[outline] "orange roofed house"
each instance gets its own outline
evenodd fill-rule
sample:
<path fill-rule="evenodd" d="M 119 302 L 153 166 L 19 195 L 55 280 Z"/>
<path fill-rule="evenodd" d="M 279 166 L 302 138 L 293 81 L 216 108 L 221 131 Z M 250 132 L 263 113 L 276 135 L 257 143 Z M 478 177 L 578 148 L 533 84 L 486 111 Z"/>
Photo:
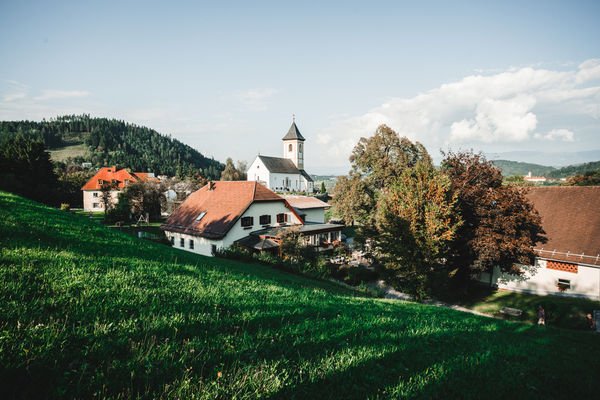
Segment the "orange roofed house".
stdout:
<path fill-rule="evenodd" d="M 83 195 L 83 207 L 85 211 L 103 211 L 104 207 L 101 200 L 102 196 L 101 188 L 103 184 L 108 183 L 114 185 L 115 190 L 111 190 L 111 198 L 114 205 L 117 201 L 118 193 L 123 190 L 125 186 L 140 181 L 145 181 L 160 182 L 152 173 L 131 173 L 124 169 L 119 170 L 115 166 L 102 168 L 82 187 Z"/>
<path fill-rule="evenodd" d="M 509 290 L 532 293 L 588 297 L 594 299 L 600 299 L 600 186 L 578 186 L 558 187 L 536 187 L 529 190 L 526 197 L 532 202 L 542 219 L 542 226 L 548 239 L 546 243 L 535 244 L 536 261 L 534 266 L 518 266 L 525 275 L 517 278 L 501 274 L 497 267 L 491 282 L 498 287 Z M 480 279 L 485 282 L 489 282 L 489 274 L 483 273 Z"/>
<path fill-rule="evenodd" d="M 279 247 L 278 237 L 285 229 L 296 228 L 309 244 L 321 245 L 340 240 L 342 225 L 337 225 L 304 221 L 301 214 L 283 198 L 256 181 L 218 181 L 211 182 L 189 196 L 173 213 L 161 227 L 174 247 L 208 256 L 214 255 L 217 249 L 227 248 L 236 242 L 256 251 L 264 251 L 273 250 Z"/>

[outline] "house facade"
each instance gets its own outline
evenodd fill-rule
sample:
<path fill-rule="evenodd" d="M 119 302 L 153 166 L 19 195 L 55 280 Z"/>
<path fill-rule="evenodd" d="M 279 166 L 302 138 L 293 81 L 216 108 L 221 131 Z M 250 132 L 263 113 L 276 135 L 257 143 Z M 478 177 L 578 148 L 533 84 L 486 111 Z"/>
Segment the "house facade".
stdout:
<path fill-rule="evenodd" d="M 316 243 L 318 239 L 312 237 L 327 234 L 327 238 L 339 239 L 342 226 L 326 226 L 329 224 L 307 224 L 286 200 L 256 181 L 219 181 L 211 182 L 189 196 L 173 213 L 161 227 L 170 241 L 173 247 L 208 256 L 214 255 L 217 250 L 226 248 L 237 242 L 247 247 L 260 251 L 278 248 L 278 234 L 287 229 L 299 229 L 309 243 L 311 239 Z"/>
<path fill-rule="evenodd" d="M 257 156 L 248 169 L 247 174 L 247 180 L 259 182 L 271 190 L 276 191 L 293 191 L 312 192 L 314 188 L 314 181 L 304 169 L 304 144 L 305 140 L 299 131 L 294 121 L 287 133 L 283 138 L 283 157 Z"/>
<path fill-rule="evenodd" d="M 332 207 L 327 203 L 322 201 L 315 197 L 292 195 L 283 195 L 282 197 L 286 199 L 291 206 L 295 209 L 305 222 L 325 223 L 325 211 Z"/>
<path fill-rule="evenodd" d="M 567 187 L 539 187 L 531 188 L 527 195 L 542 218 L 542 225 L 548 240 L 545 244 L 539 243 L 535 245 L 536 259 L 535 265 L 516 265 L 524 274 L 518 277 L 500 273 L 498 268 L 494 271 L 491 281 L 493 285 L 503 289 L 543 295 L 559 295 L 590 298 L 600 300 L 600 186 L 569 186 Z M 490 282 L 489 273 L 483 273 L 479 279 L 484 282 Z"/>
<path fill-rule="evenodd" d="M 118 200 L 118 194 L 128 185 L 140 181 L 145 181 L 160 182 L 152 173 L 131 173 L 124 169 L 119 169 L 115 166 L 102 168 L 82 187 L 83 197 L 83 207 L 84 211 L 104 211 L 104 205 L 102 201 L 102 186 L 109 183 L 114 189 L 110 191 L 110 197 L 112 204 L 116 204 Z"/>

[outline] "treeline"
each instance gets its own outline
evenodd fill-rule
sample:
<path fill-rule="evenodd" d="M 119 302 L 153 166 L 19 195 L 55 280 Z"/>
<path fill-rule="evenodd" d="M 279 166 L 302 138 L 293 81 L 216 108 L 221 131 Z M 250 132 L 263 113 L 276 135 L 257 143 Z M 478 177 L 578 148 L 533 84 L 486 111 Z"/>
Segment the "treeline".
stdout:
<path fill-rule="evenodd" d="M 587 172 L 600 170 L 600 161 L 591 162 L 585 163 L 578 165 L 574 165 L 568 166 L 549 172 L 546 177 L 553 178 L 563 178 L 578 175 L 585 175 Z"/>
<path fill-rule="evenodd" d="M 590 162 L 558 168 L 536 164 L 521 162 L 506 160 L 493 160 L 492 163 L 497 167 L 501 169 L 503 176 L 508 177 L 516 175 L 526 176 L 530 171 L 533 176 L 542 176 L 548 178 L 556 178 L 554 179 L 566 178 L 577 175 L 583 175 L 588 172 L 600 169 L 600 161 Z"/>
<path fill-rule="evenodd" d="M 224 168 L 223 164 L 211 158 L 206 157 L 196 150 L 169 136 L 163 135 L 152 129 L 118 120 L 103 118 L 93 118 L 88 115 L 69 115 L 39 122 L 31 121 L 0 121 L 0 138 L 22 136 L 28 139 L 43 141 L 46 148 L 53 149 L 71 145 L 84 143 L 88 148 L 88 154 L 83 157 L 74 157 L 66 161 L 72 163 L 91 162 L 94 167 L 100 167 L 111 165 L 128 168 L 137 172 L 150 172 L 172 176 L 182 172 L 190 176 L 198 174 L 208 179 L 218 179 Z"/>

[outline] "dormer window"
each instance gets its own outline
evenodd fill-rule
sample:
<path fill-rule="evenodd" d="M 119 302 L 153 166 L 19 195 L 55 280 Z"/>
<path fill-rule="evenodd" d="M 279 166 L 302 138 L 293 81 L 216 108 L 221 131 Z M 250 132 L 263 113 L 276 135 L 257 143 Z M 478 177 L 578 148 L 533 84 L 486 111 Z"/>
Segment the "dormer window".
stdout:
<path fill-rule="evenodd" d="M 202 212 L 196 217 L 195 221 L 198 222 L 206 215 L 206 212 Z"/>
<path fill-rule="evenodd" d="M 99 185 L 103 185 L 104 183 L 105 182 L 101 179 L 98 179 L 98 183 Z"/>

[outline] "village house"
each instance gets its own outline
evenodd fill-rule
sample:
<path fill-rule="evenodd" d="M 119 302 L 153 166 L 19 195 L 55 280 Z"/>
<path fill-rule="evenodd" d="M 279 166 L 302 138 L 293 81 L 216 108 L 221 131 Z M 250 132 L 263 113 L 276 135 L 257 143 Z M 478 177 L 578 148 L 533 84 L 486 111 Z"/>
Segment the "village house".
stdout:
<path fill-rule="evenodd" d="M 305 239 L 306 243 L 318 246 L 328 245 L 340 239 L 343 226 L 305 221 L 285 198 L 278 195 L 260 183 L 253 181 L 220 181 L 211 182 L 189 196 L 173 213 L 161 227 L 174 247 L 208 256 L 216 254 L 217 249 L 227 248 L 236 242 L 257 251 L 273 250 L 279 247 L 279 238 L 282 232 L 288 229 L 297 229 Z"/>
<path fill-rule="evenodd" d="M 538 183 L 545 183 L 547 180 L 548 179 L 544 177 L 540 177 L 532 176 L 532 172 L 530 171 L 529 171 L 527 176 L 524 176 L 524 180 L 527 182 Z"/>
<path fill-rule="evenodd" d="M 104 211 L 104 205 L 102 202 L 102 186 L 109 183 L 112 187 L 110 193 L 112 205 L 117 203 L 118 195 L 127 185 L 140 181 L 145 181 L 160 182 L 152 173 L 140 173 L 142 172 L 131 173 L 124 169 L 118 170 L 116 166 L 102 168 L 82 187 L 83 195 L 83 209 L 86 211 Z"/>
<path fill-rule="evenodd" d="M 271 190 L 282 192 L 312 192 L 314 187 L 313 179 L 310 176 L 304 169 L 304 138 L 299 131 L 294 120 L 286 135 L 282 138 L 283 142 L 283 158 L 258 155 L 247 170 L 247 181 L 257 181 Z"/>
<path fill-rule="evenodd" d="M 328 203 L 322 201 L 314 197 L 295 195 L 283 195 L 282 197 L 287 200 L 290 205 L 292 206 L 305 222 L 325 223 L 325 211 L 331 207 Z"/>
<path fill-rule="evenodd" d="M 505 274 L 500 274 L 498 269 L 495 270 L 491 281 L 493 285 L 503 289 L 545 295 L 562 295 L 600 299 L 600 186 L 569 186 L 567 187 L 539 187 L 531 188 L 527 196 L 542 217 L 542 225 L 548 239 L 547 243 L 537 244 L 534 249 L 537 255 L 535 265 L 531 266 L 517 265 L 525 274 L 521 277 L 516 277 Z M 483 273 L 480 278 L 482 282 L 490 282 L 489 273 Z"/>

